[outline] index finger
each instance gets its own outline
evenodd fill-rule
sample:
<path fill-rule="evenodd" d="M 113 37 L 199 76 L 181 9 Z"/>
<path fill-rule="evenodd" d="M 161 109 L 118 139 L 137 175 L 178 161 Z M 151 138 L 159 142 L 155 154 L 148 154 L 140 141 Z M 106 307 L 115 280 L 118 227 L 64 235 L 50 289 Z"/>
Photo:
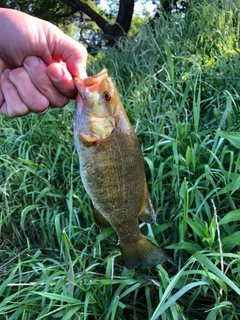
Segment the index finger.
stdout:
<path fill-rule="evenodd" d="M 73 39 L 65 35 L 56 41 L 55 47 L 53 53 L 53 57 L 56 59 L 60 59 L 64 62 L 65 62 L 68 70 L 72 76 L 75 76 L 80 78 L 83 79 L 87 77 L 86 69 L 87 59 L 88 54 L 86 49 L 84 46 Z"/>
<path fill-rule="evenodd" d="M 65 96 L 71 99 L 75 99 L 77 94 L 77 92 L 73 79 L 71 75 L 65 66 L 60 63 L 56 62 L 54 62 L 47 67 L 47 72 L 52 82 L 59 92 L 60 92 Z"/>

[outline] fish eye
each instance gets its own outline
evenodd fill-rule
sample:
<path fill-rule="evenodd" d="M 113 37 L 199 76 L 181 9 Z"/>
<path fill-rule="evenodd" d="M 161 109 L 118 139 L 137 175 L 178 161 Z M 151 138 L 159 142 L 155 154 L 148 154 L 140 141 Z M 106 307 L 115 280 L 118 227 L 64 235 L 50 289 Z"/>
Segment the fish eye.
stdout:
<path fill-rule="evenodd" d="M 103 98 L 107 101 L 109 101 L 111 98 L 111 94 L 107 91 L 106 90 L 103 94 Z"/>

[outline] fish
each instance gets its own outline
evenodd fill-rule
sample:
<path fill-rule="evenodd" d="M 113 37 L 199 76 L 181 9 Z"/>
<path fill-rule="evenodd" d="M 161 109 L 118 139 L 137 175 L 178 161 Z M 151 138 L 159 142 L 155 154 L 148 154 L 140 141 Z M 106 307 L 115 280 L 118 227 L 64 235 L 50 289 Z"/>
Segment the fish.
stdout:
<path fill-rule="evenodd" d="M 112 226 L 118 236 L 123 263 L 128 269 L 134 269 L 142 265 L 154 265 L 161 264 L 168 259 L 165 251 L 144 236 L 139 229 L 139 219 L 147 223 L 155 222 L 156 217 L 147 185 L 143 158 L 138 139 L 121 102 L 118 92 L 112 80 L 108 75 L 108 70 L 104 68 L 100 73 L 83 79 L 74 78 L 75 84 L 78 91 L 74 122 L 74 140 L 79 159 L 81 178 L 85 189 L 92 201 L 95 222 L 102 227 Z"/>

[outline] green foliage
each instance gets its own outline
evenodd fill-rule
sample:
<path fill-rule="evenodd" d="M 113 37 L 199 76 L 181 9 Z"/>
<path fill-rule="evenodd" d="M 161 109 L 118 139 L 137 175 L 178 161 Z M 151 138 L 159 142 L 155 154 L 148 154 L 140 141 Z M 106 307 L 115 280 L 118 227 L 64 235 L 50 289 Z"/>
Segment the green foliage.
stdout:
<path fill-rule="evenodd" d="M 137 13 L 133 16 L 130 29 L 128 33 L 128 36 L 133 37 L 135 37 L 138 33 L 142 25 L 147 23 L 149 19 L 149 17 L 147 15 L 143 16 Z"/>
<path fill-rule="evenodd" d="M 0 7 L 10 8 L 22 11 L 29 14 L 49 21 L 56 24 L 60 24 L 67 25 L 72 22 L 75 18 L 75 14 L 69 15 L 69 10 L 66 4 L 60 0 L 47 0 L 49 1 L 41 0 L 30 0 L 32 1 L 24 0 L 13 1 L 5 0 L 0 0 Z"/>
<path fill-rule="evenodd" d="M 240 208 L 239 101 L 239 11 L 231 1 L 219 1 L 220 7 L 202 0 L 189 9 L 184 18 L 177 13 L 171 21 L 160 17 L 153 27 L 145 25 L 136 38 L 122 43 L 120 50 L 113 49 L 90 60 L 89 74 L 93 74 L 107 67 L 118 88 L 124 105 L 138 135 L 145 161 L 147 178 L 152 199 L 157 215 L 157 222 L 153 225 L 139 224 L 143 233 L 155 239 L 168 253 L 169 259 L 166 264 L 150 268 L 144 266 L 133 271 L 123 267 L 115 233 L 110 227 L 100 231 L 94 223 L 89 200 L 80 181 L 78 159 L 73 145 L 72 130 L 74 107 L 70 104 L 62 110 L 51 110 L 43 115 L 31 115 L 18 119 L 0 118 L 0 294 L 0 316 L 10 320 L 21 319 L 175 319 L 240 319 L 240 289 L 240 235 L 239 230 Z"/>

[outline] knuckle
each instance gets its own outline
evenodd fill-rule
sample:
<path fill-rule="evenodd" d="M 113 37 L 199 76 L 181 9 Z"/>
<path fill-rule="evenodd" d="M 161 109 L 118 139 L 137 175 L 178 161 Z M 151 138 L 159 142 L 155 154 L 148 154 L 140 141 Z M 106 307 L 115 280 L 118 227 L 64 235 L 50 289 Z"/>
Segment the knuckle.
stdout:
<path fill-rule="evenodd" d="M 49 107 L 49 101 L 46 97 L 42 96 L 40 97 L 34 101 L 32 103 L 30 108 L 36 112 L 39 113 L 37 112 L 42 112 Z"/>
<path fill-rule="evenodd" d="M 6 106 L 7 114 L 10 118 L 20 117 L 28 114 L 29 112 L 29 110 L 27 106 L 23 104 L 22 105 L 18 105 L 17 109 L 16 107 L 11 107 L 13 106 L 9 105 Z"/>
<path fill-rule="evenodd" d="M 12 69 L 9 75 L 9 80 L 14 83 L 17 81 L 21 81 L 26 79 L 27 74 L 26 70 L 22 67 L 20 67 L 18 68 Z"/>
<path fill-rule="evenodd" d="M 60 107 L 60 108 L 65 106 L 69 101 L 69 99 L 65 97 L 61 96 L 63 97 L 59 97 L 56 101 L 56 107 Z"/>

